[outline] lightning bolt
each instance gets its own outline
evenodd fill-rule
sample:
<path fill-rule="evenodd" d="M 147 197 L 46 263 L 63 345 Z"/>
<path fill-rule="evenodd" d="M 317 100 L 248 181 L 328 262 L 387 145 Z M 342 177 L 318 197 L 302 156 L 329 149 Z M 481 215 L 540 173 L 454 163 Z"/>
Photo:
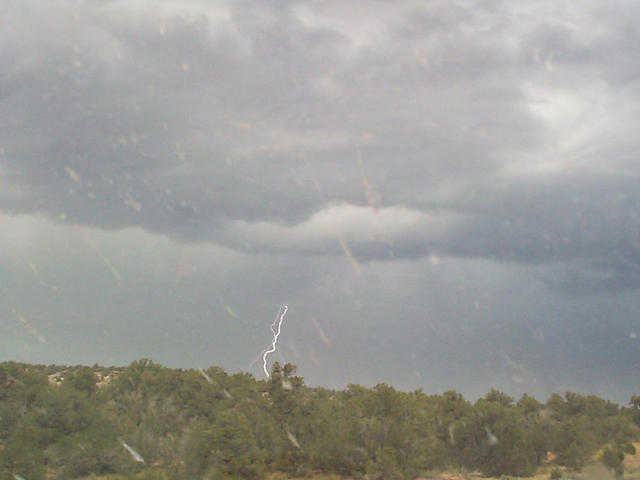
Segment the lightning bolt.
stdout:
<path fill-rule="evenodd" d="M 275 352 L 278 338 L 281 332 L 281 328 L 283 321 L 284 317 L 288 310 L 288 306 L 284 304 L 284 308 L 279 316 L 278 315 L 272 324 L 271 324 L 270 328 L 273 335 L 273 339 L 271 348 L 266 351 L 263 355 L 263 369 L 267 377 L 271 377 L 267 369 L 267 356 L 270 354 Z M 277 333 L 274 329 L 277 322 Z"/>

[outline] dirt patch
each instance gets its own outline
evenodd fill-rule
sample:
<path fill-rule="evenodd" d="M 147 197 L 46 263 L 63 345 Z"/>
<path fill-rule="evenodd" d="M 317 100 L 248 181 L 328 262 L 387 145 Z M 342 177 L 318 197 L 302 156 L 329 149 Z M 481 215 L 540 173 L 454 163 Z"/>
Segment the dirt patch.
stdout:
<path fill-rule="evenodd" d="M 634 442 L 633 444 L 636 450 L 636 454 L 632 455 L 625 455 L 624 465 L 626 469 L 630 470 L 634 469 L 640 469 L 640 442 Z"/>

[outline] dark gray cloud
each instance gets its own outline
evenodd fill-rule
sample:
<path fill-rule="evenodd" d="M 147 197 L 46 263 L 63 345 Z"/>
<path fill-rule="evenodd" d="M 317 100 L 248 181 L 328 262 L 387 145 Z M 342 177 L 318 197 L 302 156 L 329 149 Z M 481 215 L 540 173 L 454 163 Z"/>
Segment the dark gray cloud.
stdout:
<path fill-rule="evenodd" d="M 354 318 L 343 335 L 362 346 L 362 357 L 335 342 L 336 358 L 353 355 L 361 379 L 390 378 L 404 361 L 418 377 L 397 382 L 451 386 L 458 380 L 477 392 L 494 377 L 509 386 L 532 385 L 542 393 L 567 382 L 539 378 L 549 359 L 586 359 L 581 349 L 563 354 L 545 330 L 565 339 L 567 322 L 579 315 L 565 304 L 575 297 L 604 310 L 608 299 L 622 297 L 629 308 L 611 330 L 636 355 L 633 301 L 624 296 L 640 286 L 640 206 L 638 158 L 638 6 L 632 2 L 584 2 L 578 5 L 531 2 L 370 3 L 365 10 L 338 2 L 275 2 L 261 6 L 240 2 L 44 2 L 5 1 L 0 12 L 10 20 L 0 33 L 0 202 L 7 230 L 2 268 L 15 279 L 1 294 L 4 301 L 41 319 L 60 318 L 77 309 L 74 344 L 90 333 L 104 342 L 104 361 L 159 351 L 152 345 L 181 345 L 202 361 L 207 358 L 197 332 L 216 334 L 220 362 L 238 369 L 259 340 L 230 351 L 262 323 L 233 323 L 239 318 L 262 318 L 274 304 L 292 298 L 311 332 L 324 320 L 333 332 L 339 319 Z M 544 325 L 545 312 L 526 295 L 507 308 L 515 292 L 504 293 L 498 284 L 513 275 L 518 289 L 535 290 L 557 309 L 557 325 Z M 65 285 L 38 307 L 25 307 L 29 293 L 17 286 L 44 282 L 44 266 Z M 312 359 L 300 356 L 318 381 L 341 378 L 340 368 L 320 354 L 323 340 Z M 421 344 L 409 359 L 403 358 L 410 337 L 439 339 Z M 594 327 L 568 343 L 590 345 L 599 330 Z M 17 337 L 25 333 L 19 315 L 6 308 Z M 529 318 L 492 330 L 504 310 L 506 316 Z M 167 348 L 166 361 L 181 365 L 185 352 Z M 144 324 L 148 337 L 129 330 L 136 317 Z M 113 320 L 120 334 L 100 333 L 101 326 Z M 50 245 L 34 239 L 43 233 L 58 239 Z M 420 361 L 440 365 L 429 377 Z M 155 277 L 189 278 L 174 285 Z M 312 340 L 292 327 L 299 343 Z M 106 354 L 117 337 L 119 353 Z M 484 375 L 463 365 L 484 365 Z M 206 272 L 192 266 L 202 261 L 212 269 Z M 363 325 L 376 325 L 380 341 Z M 75 359 L 91 356 L 79 346 Z M 132 260 L 151 248 L 143 263 Z M 586 376 L 575 384 L 594 386 Z M 80 329 L 81 315 L 93 317 Z M 422 321 L 431 308 L 433 323 Z M 468 352 L 457 362 L 456 350 Z M 392 317 L 402 328 L 390 328 Z"/>

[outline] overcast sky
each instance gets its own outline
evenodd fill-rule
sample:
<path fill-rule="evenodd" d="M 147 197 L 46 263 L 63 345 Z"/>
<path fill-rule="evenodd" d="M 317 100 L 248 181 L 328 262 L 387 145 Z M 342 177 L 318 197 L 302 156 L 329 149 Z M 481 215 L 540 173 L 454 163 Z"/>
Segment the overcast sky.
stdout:
<path fill-rule="evenodd" d="M 544 400 L 552 391 L 593 393 L 625 404 L 640 384 L 640 35 L 640 3 L 633 1 L 534 2 L 530 1 L 317 2 L 3 0 L 0 15 L 0 358 L 39 363 L 124 365 L 143 356 L 173 367 L 219 366 L 264 378 L 261 355 L 271 344 L 270 326 L 282 305 L 288 305 L 277 350 L 269 359 L 295 363 L 308 384 L 340 388 L 350 383 L 379 384 L 436 393 L 452 388 L 474 398 L 495 387 L 517 396 L 526 391 Z"/>

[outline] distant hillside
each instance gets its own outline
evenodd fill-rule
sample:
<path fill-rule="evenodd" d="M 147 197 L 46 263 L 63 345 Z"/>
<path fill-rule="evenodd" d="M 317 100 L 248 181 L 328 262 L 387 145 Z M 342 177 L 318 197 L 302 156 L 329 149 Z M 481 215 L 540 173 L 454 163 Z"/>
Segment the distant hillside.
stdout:
<path fill-rule="evenodd" d="M 8 362 L 0 364 L 0 478 L 33 480 L 82 478 L 93 475 L 100 478 L 177 479 L 249 479 L 301 477 L 327 479 L 331 476 L 376 479 L 402 479 L 483 476 L 517 476 L 570 477 L 594 462 L 610 474 L 640 480 L 640 465 L 633 442 L 640 440 L 640 397 L 633 397 L 629 407 L 622 407 L 600 398 L 573 393 L 555 394 L 543 403 L 526 395 L 516 400 L 494 389 L 473 404 L 454 391 L 432 396 L 421 391 L 401 392 L 381 383 L 373 388 L 352 385 L 341 391 L 307 387 L 293 365 L 274 364 L 269 380 L 264 381 L 247 374 L 230 375 L 217 366 L 202 370 L 168 369 L 144 358 L 126 367 L 43 366 Z"/>

